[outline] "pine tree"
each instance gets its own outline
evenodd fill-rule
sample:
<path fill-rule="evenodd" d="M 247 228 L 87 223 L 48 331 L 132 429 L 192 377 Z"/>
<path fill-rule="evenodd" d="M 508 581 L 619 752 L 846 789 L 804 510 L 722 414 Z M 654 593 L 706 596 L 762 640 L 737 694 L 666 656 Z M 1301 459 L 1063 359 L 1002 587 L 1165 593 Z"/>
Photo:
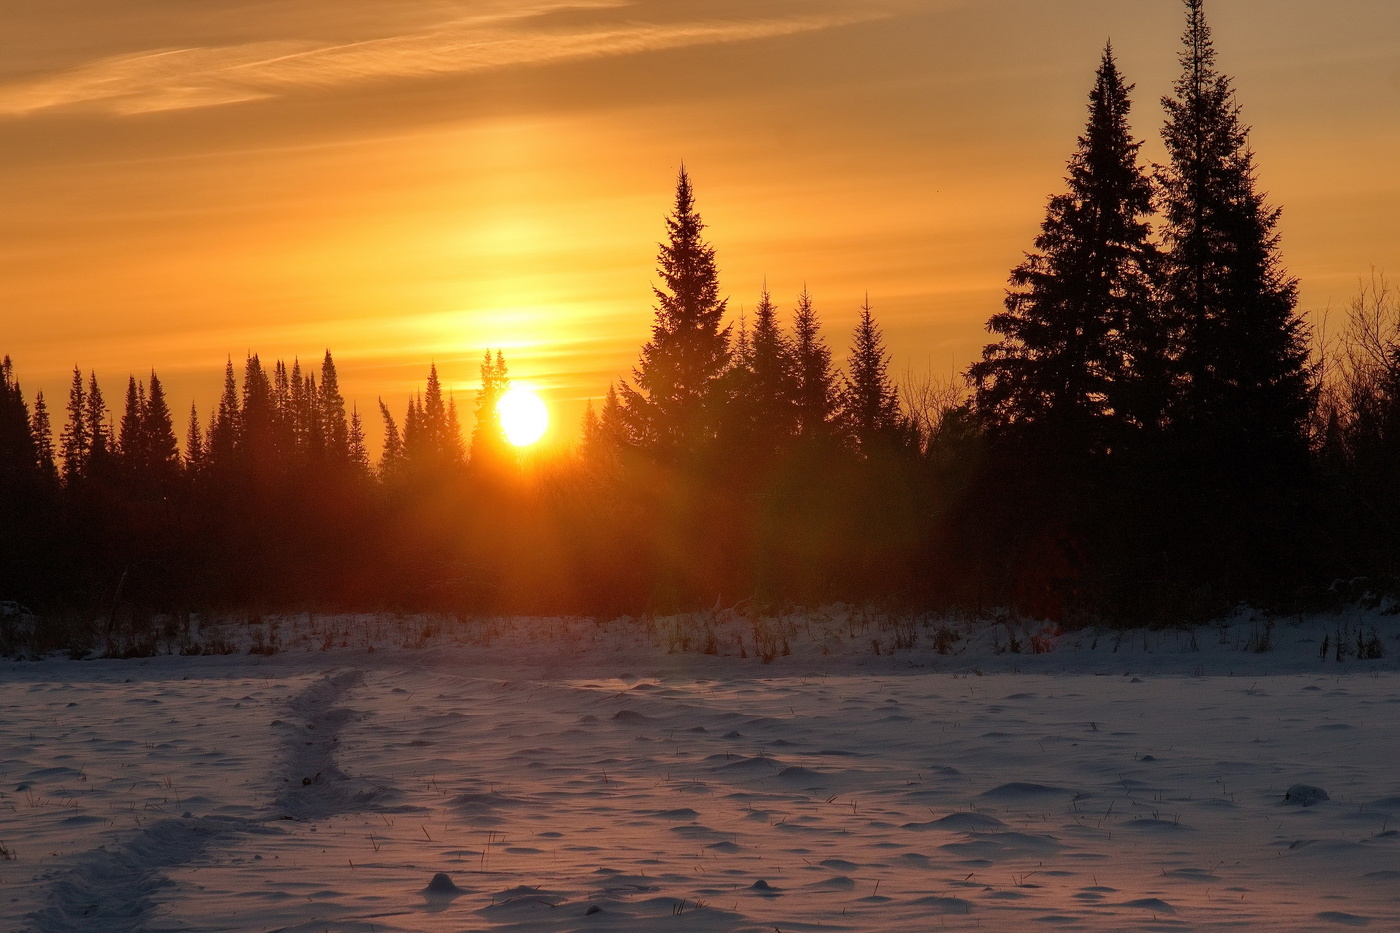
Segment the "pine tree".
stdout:
<path fill-rule="evenodd" d="M 908 430 L 900 411 L 897 391 L 888 373 L 889 355 L 884 346 L 881 332 L 875 320 L 867 294 L 853 338 L 842 402 L 841 419 L 845 432 L 857 450 L 867 456 L 880 451 L 894 450 L 909 441 Z"/>
<path fill-rule="evenodd" d="M 805 439 L 814 440 L 831 438 L 834 428 L 833 424 L 839 405 L 839 390 L 831 365 L 831 352 L 820 334 L 820 324 L 809 292 L 805 287 L 799 296 L 794 314 L 793 347 L 795 378 L 794 396 L 796 421 L 798 434 Z"/>
<path fill-rule="evenodd" d="M 642 349 L 640 362 L 633 370 L 634 387 L 623 381 L 618 390 L 633 442 L 665 459 L 688 456 L 708 447 L 715 439 L 725 400 L 725 374 L 729 367 L 729 328 L 721 326 L 727 300 L 720 298 L 714 251 L 702 238 L 704 225 L 696 209 L 690 179 L 683 166 L 678 175 L 674 213 L 666 219 L 668 242 L 661 244 L 657 267 L 664 287 L 653 287 L 657 303 L 651 339 Z"/>
<path fill-rule="evenodd" d="M 1166 349 L 1165 329 L 1155 309 L 1152 288 L 1157 256 L 1149 241 L 1152 186 L 1137 162 L 1140 143 L 1132 138 L 1127 122 L 1132 86 L 1124 83 L 1114 62 L 1111 47 L 1106 47 L 1090 98 L 1088 124 L 1068 165 L 1068 193 L 1052 197 L 1034 249 L 1012 272 L 1004 311 L 992 317 L 987 329 L 1002 336 L 968 372 L 976 384 L 975 409 L 993 436 L 1012 437 L 1072 454 L 1102 453 L 1120 443 L 1132 421 L 1159 423 L 1164 399 L 1152 401 L 1141 383 L 1133 383 L 1134 364 L 1151 365 L 1145 357 L 1153 348 L 1159 356 Z"/>
<path fill-rule="evenodd" d="M 1315 396 L 1308 364 L 1307 331 L 1296 310 L 1297 284 L 1280 263 L 1277 225 L 1281 210 L 1269 206 L 1256 188 L 1254 158 L 1229 78 L 1216 71 L 1216 54 L 1200 0 L 1185 0 L 1189 17 L 1180 60 L 1184 71 L 1163 103 L 1168 116 L 1162 133 L 1171 162 L 1159 175 L 1166 260 L 1165 295 L 1178 340 L 1173 360 L 1178 391 L 1170 414 L 1174 432 L 1187 448 L 1219 464 L 1229 461 L 1246 470 L 1264 463 L 1297 466 L 1306 453 L 1306 427 Z"/>
<path fill-rule="evenodd" d="M 84 475 L 91 445 L 91 438 L 86 417 L 87 403 L 86 394 L 80 369 L 75 364 L 66 412 L 68 421 L 61 435 L 64 483 L 70 486 L 80 482 Z"/>

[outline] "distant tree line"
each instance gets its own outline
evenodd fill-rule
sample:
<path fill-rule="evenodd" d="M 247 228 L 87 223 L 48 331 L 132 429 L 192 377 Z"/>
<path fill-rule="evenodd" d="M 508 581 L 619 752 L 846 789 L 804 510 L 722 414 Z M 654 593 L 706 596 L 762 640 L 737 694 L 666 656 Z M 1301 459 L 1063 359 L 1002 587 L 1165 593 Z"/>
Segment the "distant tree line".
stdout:
<path fill-rule="evenodd" d="M 120 417 L 109 410 L 95 374 L 74 370 L 63 428 L 56 434 L 43 394 L 27 402 L 7 357 L 0 371 L 0 596 L 121 625 L 124 617 L 205 606 L 440 609 L 446 611 L 631 612 L 742 603 L 756 606 L 878 600 L 973 610 L 996 605 L 1055 621 L 1166 621 L 1222 611 L 1241 599 L 1279 608 L 1394 587 L 1400 554 L 1400 301 L 1379 276 L 1362 290 L 1336 334 L 1313 334 L 1297 311 L 1297 286 L 1279 258 L 1278 212 L 1257 189 L 1254 157 L 1229 78 L 1220 72 L 1200 0 L 1188 0 L 1181 75 L 1163 102 L 1168 165 L 1147 169 L 1128 123 L 1131 90 L 1106 47 L 1089 97 L 1088 120 L 1031 250 L 1012 272 L 1003 309 L 987 323 L 994 338 L 960 383 L 897 382 L 868 297 L 840 368 L 823 334 L 813 296 L 803 289 L 786 322 L 765 283 L 750 314 L 732 315 L 688 173 L 682 167 L 660 251 L 652 330 L 635 367 L 586 413 L 575 452 L 524 472 L 495 412 L 510 380 L 503 353 L 485 353 L 469 443 L 434 367 L 399 419 L 381 399 L 384 451 L 372 464 L 359 411 L 347 408 L 329 351 L 316 373 L 248 356 L 240 374 L 229 360 L 221 398 L 207 423 L 192 408 L 181 452 L 160 378 L 129 379 Z"/>

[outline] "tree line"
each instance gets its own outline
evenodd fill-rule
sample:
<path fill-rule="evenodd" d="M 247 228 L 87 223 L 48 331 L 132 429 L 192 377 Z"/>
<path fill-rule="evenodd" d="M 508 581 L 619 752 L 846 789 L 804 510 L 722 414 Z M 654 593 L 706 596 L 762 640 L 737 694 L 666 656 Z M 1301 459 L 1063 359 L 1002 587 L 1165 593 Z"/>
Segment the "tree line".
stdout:
<path fill-rule="evenodd" d="M 119 421 L 108 409 L 95 374 L 74 371 L 63 428 L 56 437 L 42 393 L 29 406 L 7 357 L 0 369 L 1 596 L 107 619 L 198 606 L 420 608 L 454 611 L 631 612 L 692 606 L 895 599 L 920 607 L 1003 607 L 1054 621 L 1165 621 L 1223 611 L 1238 599 L 1283 608 L 1393 587 L 1400 550 L 1400 303 L 1379 277 L 1360 294 L 1337 335 L 1313 334 L 1297 310 L 1297 283 L 1281 262 L 1277 209 L 1259 192 L 1253 152 L 1230 79 L 1220 71 L 1201 0 L 1187 0 L 1180 76 L 1163 102 L 1167 165 L 1145 167 L 1129 123 L 1132 89 L 1106 47 L 1088 101 L 1088 119 L 1030 250 L 1011 273 L 1003 309 L 987 322 L 993 338 L 959 385 L 897 384 L 870 300 L 863 302 L 843 367 L 836 366 L 809 291 L 797 295 L 787 322 L 765 284 L 751 313 L 733 319 L 687 171 L 682 167 L 658 254 L 653 326 L 635 367 L 586 412 L 576 451 L 524 475 L 494 411 L 510 380 L 503 353 L 485 353 L 469 441 L 434 366 L 399 418 L 380 400 L 384 452 L 371 463 L 359 409 L 347 408 L 329 351 L 317 372 L 247 356 L 240 376 L 228 361 L 222 396 L 207 423 L 192 408 L 181 451 L 161 381 L 130 378 Z"/>

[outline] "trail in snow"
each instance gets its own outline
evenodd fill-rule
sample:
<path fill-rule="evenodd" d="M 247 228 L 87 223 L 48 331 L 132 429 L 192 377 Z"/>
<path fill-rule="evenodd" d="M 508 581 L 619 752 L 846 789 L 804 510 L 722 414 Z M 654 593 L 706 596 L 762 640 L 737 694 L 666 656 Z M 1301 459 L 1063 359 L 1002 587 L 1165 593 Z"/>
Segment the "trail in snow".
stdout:
<path fill-rule="evenodd" d="M 70 858 L 66 868 L 53 873 L 46 905 L 31 915 L 26 930 L 36 933 L 143 933 L 151 930 L 159 908 L 158 893 L 174 884 L 165 872 L 190 865 L 209 849 L 229 845 L 239 836 L 278 832 L 268 822 L 275 819 L 315 820 L 354 808 L 374 796 L 343 773 L 334 763 L 339 731 L 355 717 L 353 711 L 337 705 L 347 692 L 364 681 L 359 670 L 325 675 L 287 703 L 287 710 L 297 721 L 274 720 L 282 733 L 281 775 L 273 813 L 260 819 L 216 815 L 196 816 L 187 810 L 178 818 L 160 819 L 115 845 L 103 845 Z M 163 932 L 172 929 L 167 923 L 158 925 Z"/>

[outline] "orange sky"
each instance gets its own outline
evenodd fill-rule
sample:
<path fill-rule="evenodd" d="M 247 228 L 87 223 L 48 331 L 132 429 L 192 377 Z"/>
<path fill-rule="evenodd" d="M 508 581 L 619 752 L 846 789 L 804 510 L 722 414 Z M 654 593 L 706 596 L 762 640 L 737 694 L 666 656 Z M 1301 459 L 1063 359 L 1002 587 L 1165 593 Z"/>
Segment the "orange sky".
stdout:
<path fill-rule="evenodd" d="M 482 349 L 503 346 L 513 375 L 542 389 L 569 435 L 585 402 L 629 369 L 649 331 L 654 258 L 679 161 L 688 164 L 733 310 L 752 306 L 764 277 L 784 309 L 806 282 L 840 358 L 862 294 L 868 290 L 899 370 L 959 370 L 978 355 L 1010 269 L 1029 245 L 1080 129 L 1102 42 L 1111 37 L 1127 79 L 1136 83 L 1134 125 L 1149 158 L 1161 158 L 1159 97 L 1170 89 L 1183 19 L 1177 0 L 637 0 L 396 0 L 305 0 L 292 5 L 233 0 L 48 0 L 5 12 L 8 51 L 0 70 L 0 352 L 12 355 L 28 396 L 40 387 L 61 410 L 72 365 L 96 370 L 110 403 L 120 399 L 128 374 L 159 370 L 177 414 L 195 400 L 207 419 L 227 356 L 317 360 L 327 346 L 336 354 L 345 394 L 371 413 L 380 394 L 399 412 L 432 361 L 469 411 Z M 1258 157 L 1261 185 L 1284 210 L 1282 250 L 1308 309 L 1342 306 L 1373 267 L 1400 276 L 1400 5 L 1388 0 L 1208 0 L 1222 68 L 1234 77 Z"/>

